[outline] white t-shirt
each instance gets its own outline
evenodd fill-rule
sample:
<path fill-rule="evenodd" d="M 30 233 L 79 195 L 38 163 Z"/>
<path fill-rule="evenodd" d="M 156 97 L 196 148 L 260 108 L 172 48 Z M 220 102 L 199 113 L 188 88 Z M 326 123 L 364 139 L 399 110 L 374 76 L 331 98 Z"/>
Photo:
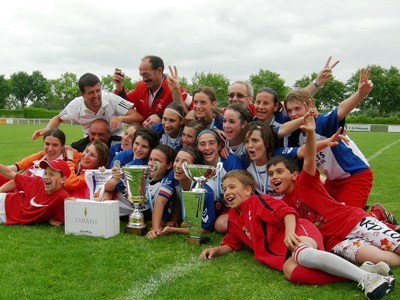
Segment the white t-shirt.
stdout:
<path fill-rule="evenodd" d="M 101 99 L 101 107 L 97 113 L 95 113 L 86 107 L 82 96 L 78 97 L 73 100 L 60 112 L 58 116 L 64 121 L 70 121 L 79 123 L 83 128 L 85 137 L 89 134 L 89 127 L 92 121 L 99 119 L 103 119 L 109 122 L 113 116 L 124 116 L 133 106 L 133 104 L 119 96 L 102 90 Z M 122 136 L 123 132 L 123 123 L 117 128 L 112 131 L 112 135 Z"/>

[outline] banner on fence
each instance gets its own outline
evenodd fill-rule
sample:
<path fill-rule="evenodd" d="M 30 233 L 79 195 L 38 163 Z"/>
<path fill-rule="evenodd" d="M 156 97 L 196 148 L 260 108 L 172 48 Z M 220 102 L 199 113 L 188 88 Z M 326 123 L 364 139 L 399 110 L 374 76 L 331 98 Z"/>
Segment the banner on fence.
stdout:
<path fill-rule="evenodd" d="M 400 125 L 388 125 L 388 132 L 400 132 Z"/>
<path fill-rule="evenodd" d="M 370 132 L 371 130 L 371 125 L 369 124 L 347 124 L 346 127 L 347 130 L 350 131 L 366 132 Z"/>

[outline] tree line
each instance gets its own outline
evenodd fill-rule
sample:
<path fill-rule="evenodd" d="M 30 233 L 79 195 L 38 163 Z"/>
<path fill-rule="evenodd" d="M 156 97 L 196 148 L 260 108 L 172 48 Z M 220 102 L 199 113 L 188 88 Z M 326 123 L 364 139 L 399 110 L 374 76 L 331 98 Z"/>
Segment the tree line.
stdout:
<path fill-rule="evenodd" d="M 35 71 L 30 74 L 20 71 L 12 74 L 8 80 L 4 75 L 0 75 L 0 109 L 17 109 L 27 107 L 43 108 L 51 110 L 60 110 L 76 97 L 80 95 L 77 75 L 69 72 L 63 74 L 57 79 L 46 79 L 40 71 Z M 387 116 L 400 113 L 400 74 L 399 69 L 393 66 L 387 69 L 377 65 L 372 65 L 370 78 L 374 82 L 374 87 L 370 95 L 359 104 L 360 113 L 371 116 Z M 315 104 L 319 110 L 324 111 L 331 109 L 357 90 L 360 70 L 357 70 L 346 83 L 338 80 L 333 76 L 317 94 Z M 296 81 L 292 87 L 287 86 L 279 74 L 268 70 L 260 69 L 258 73 L 250 75 L 247 80 L 253 85 L 255 92 L 262 87 L 269 87 L 275 90 L 282 100 L 290 89 L 306 87 L 316 77 L 317 73 L 306 75 Z M 184 77 L 180 78 L 181 86 L 185 88 L 191 93 L 201 86 L 210 86 L 215 90 L 220 107 L 227 106 L 229 81 L 223 74 L 215 73 L 196 72 L 190 81 Z M 101 78 L 102 86 L 105 90 L 113 91 L 112 75 L 108 75 Z M 137 83 L 126 75 L 124 84 L 128 91 L 134 88 Z"/>

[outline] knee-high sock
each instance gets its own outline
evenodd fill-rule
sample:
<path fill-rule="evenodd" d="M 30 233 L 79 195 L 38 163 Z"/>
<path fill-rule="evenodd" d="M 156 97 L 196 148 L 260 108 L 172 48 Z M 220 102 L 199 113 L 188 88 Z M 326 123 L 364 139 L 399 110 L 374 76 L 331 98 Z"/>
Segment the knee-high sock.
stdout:
<path fill-rule="evenodd" d="M 294 258 L 298 264 L 306 267 L 320 270 L 330 274 L 342 277 L 358 282 L 362 277 L 368 273 L 355 265 L 344 259 L 336 255 L 329 252 L 319 250 L 312 248 L 310 244 L 306 243 L 302 243 L 297 249 L 294 253 Z"/>

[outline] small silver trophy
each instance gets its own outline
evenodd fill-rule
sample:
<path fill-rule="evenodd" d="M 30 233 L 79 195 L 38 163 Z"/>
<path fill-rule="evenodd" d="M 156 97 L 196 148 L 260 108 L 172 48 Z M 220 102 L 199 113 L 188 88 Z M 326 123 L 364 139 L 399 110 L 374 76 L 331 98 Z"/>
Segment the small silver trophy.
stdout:
<path fill-rule="evenodd" d="M 210 180 L 217 176 L 222 168 L 222 163 L 218 163 L 217 167 L 208 165 L 188 164 L 185 161 L 182 165 L 182 169 L 187 177 L 196 182 L 195 186 L 189 191 L 182 191 L 183 205 L 182 209 L 184 222 L 189 227 L 189 235 L 186 239 L 187 244 L 200 245 L 208 242 L 210 238 L 202 235 L 201 223 L 206 190 L 203 185 L 207 180 Z"/>
<path fill-rule="evenodd" d="M 86 183 L 89 189 L 90 195 L 90 200 L 99 201 L 100 201 L 104 194 L 104 186 L 108 179 L 112 177 L 112 175 L 111 170 L 106 170 L 103 172 L 99 170 L 95 169 L 87 169 L 84 176 L 85 178 Z"/>
<path fill-rule="evenodd" d="M 138 165 L 126 166 L 122 167 L 122 172 L 124 175 L 125 179 L 124 179 L 127 192 L 127 199 L 133 206 L 133 212 L 129 215 L 129 219 L 128 223 L 125 228 L 125 233 L 132 233 L 138 235 L 144 235 L 146 231 L 147 226 L 144 220 L 144 215 L 139 209 L 139 205 L 147 202 L 152 200 L 146 198 L 146 190 L 151 181 L 150 182 L 150 177 L 154 172 L 158 172 L 160 166 L 158 162 L 154 162 L 153 166 L 143 165 Z M 153 178 L 156 174 L 152 176 Z"/>

